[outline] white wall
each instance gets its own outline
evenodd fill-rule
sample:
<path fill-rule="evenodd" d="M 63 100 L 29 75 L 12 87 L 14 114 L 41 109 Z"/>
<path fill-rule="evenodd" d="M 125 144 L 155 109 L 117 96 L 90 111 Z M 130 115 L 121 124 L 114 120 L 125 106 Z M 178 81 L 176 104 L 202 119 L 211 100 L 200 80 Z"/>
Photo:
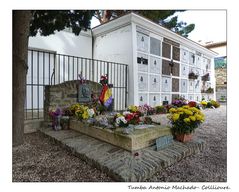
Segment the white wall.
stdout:
<path fill-rule="evenodd" d="M 129 84 L 128 90 L 129 92 L 128 97 L 134 94 L 130 79 L 132 78 L 132 69 L 129 67 L 132 67 L 133 59 L 132 37 L 132 33 L 131 24 L 126 26 L 122 27 L 112 31 L 106 31 L 102 34 L 98 36 L 94 34 L 94 30 L 93 29 L 94 39 L 94 47 L 93 54 L 95 59 L 112 62 L 125 64 L 129 65 L 128 76 L 128 80 Z M 117 73 L 113 72 L 109 74 L 109 82 L 113 84 L 114 87 L 124 87 L 126 80 L 126 72 L 124 66 L 116 65 L 112 64 L 109 71 L 117 71 Z M 125 102 L 125 92 L 118 89 L 113 89 L 113 97 L 118 98 L 115 104 L 116 107 L 120 102 L 123 103 Z M 132 104 L 130 98 L 127 104 Z M 101 74 L 96 74 L 96 76 L 103 75 L 103 70 Z M 96 70 L 95 74 L 96 73 L 101 70 Z"/>
<path fill-rule="evenodd" d="M 94 59 L 97 59 L 107 61 L 120 63 L 129 64 L 132 62 L 132 47 L 131 43 L 132 39 L 131 30 L 131 25 L 130 25 L 123 27 L 108 33 L 95 37 L 94 42 Z"/>
<path fill-rule="evenodd" d="M 30 37 L 29 40 L 29 47 L 34 48 L 36 48 L 48 50 L 55 51 L 59 54 L 65 54 L 75 56 L 90 58 L 92 57 L 92 43 L 91 32 L 89 31 L 86 32 L 82 31 L 81 32 L 79 36 L 77 36 L 70 32 L 66 31 L 61 31 L 48 36 L 42 36 L 38 35 L 34 37 Z"/>

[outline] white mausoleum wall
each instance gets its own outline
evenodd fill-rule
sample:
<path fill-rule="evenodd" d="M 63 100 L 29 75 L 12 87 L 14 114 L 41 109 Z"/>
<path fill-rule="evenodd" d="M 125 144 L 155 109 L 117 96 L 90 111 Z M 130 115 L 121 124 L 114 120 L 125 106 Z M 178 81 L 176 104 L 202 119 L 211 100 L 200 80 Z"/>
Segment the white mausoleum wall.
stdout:
<path fill-rule="evenodd" d="M 86 32 L 82 30 L 79 36 L 67 31 L 61 31 L 48 36 L 41 36 L 38 34 L 37 36 L 29 38 L 29 47 L 34 48 L 36 48 L 46 50 L 54 51 L 60 54 L 64 54 L 82 57 L 91 58 L 92 58 L 92 39 L 90 30 Z"/>

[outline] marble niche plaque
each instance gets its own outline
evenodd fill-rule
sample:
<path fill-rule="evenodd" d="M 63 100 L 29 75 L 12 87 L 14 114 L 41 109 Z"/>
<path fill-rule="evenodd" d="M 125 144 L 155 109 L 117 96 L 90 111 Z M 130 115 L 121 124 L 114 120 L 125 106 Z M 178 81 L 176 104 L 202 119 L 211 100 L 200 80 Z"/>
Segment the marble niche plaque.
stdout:
<path fill-rule="evenodd" d="M 158 75 L 150 75 L 150 79 L 149 83 L 150 83 L 149 87 L 149 91 L 152 92 L 159 92 L 160 90 L 160 80 L 158 79 L 160 79 Z"/>
<path fill-rule="evenodd" d="M 162 77 L 162 91 L 165 92 L 170 92 L 171 90 L 171 78 L 167 77 Z"/>
<path fill-rule="evenodd" d="M 154 57 L 151 56 L 150 59 L 150 73 L 155 73 L 160 74 L 160 68 L 162 61 L 161 59 Z"/>
<path fill-rule="evenodd" d="M 139 53 L 138 52 L 137 57 L 138 71 L 147 72 L 148 72 L 148 56 L 144 54 Z"/>
<path fill-rule="evenodd" d="M 189 92 L 193 92 L 194 90 L 194 80 L 189 80 Z"/>
<path fill-rule="evenodd" d="M 148 89 L 148 75 L 143 73 L 139 73 L 138 76 L 138 89 L 141 91 L 147 91 Z"/>
<path fill-rule="evenodd" d="M 187 65 L 183 64 L 181 66 L 181 77 L 183 77 L 187 78 L 189 73 L 189 69 Z"/>
<path fill-rule="evenodd" d="M 153 93 L 149 95 L 149 105 L 153 107 L 155 107 L 155 106 L 160 104 L 160 94 L 153 94 Z"/>
<path fill-rule="evenodd" d="M 181 82 L 181 92 L 183 93 L 187 93 L 187 88 L 188 84 L 187 86 L 187 80 L 186 79 L 182 79 Z"/>
<path fill-rule="evenodd" d="M 144 34 L 140 32 L 137 32 L 137 48 L 139 51 L 148 52 L 149 48 L 149 36 Z"/>
<path fill-rule="evenodd" d="M 148 98 L 148 97 L 147 93 L 139 93 L 139 99 L 138 97 L 139 105 L 142 105 L 147 104 Z"/>

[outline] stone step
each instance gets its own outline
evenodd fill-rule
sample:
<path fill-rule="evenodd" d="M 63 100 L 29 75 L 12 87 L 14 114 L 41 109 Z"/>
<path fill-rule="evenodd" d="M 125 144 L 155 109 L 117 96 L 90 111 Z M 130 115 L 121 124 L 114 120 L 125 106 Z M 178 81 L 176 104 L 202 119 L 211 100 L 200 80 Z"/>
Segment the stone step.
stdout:
<path fill-rule="evenodd" d="M 172 141 L 168 146 L 163 148 L 160 150 L 156 150 L 156 146 L 147 147 L 133 152 L 128 151 L 105 142 L 99 140 L 94 138 L 72 130 L 67 130 L 55 131 L 49 128 L 41 128 L 40 131 L 46 135 L 52 138 L 66 148 L 73 152 L 77 156 L 84 160 L 91 165 L 96 167 L 106 173 L 117 181 L 133 182 L 137 182 L 144 181 L 152 176 L 157 172 L 177 162 L 186 157 L 200 152 L 205 148 L 205 144 L 202 140 L 192 141 L 184 144 L 176 141 Z"/>

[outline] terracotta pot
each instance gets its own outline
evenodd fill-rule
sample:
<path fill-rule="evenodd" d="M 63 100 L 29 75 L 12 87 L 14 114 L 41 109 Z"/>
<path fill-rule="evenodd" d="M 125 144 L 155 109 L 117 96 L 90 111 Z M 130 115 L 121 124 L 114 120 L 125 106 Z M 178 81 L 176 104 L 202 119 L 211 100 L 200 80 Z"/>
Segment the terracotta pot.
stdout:
<path fill-rule="evenodd" d="M 184 143 L 192 140 L 192 136 L 194 135 L 190 134 L 178 134 L 180 135 L 176 135 L 176 140 L 177 140 Z"/>

